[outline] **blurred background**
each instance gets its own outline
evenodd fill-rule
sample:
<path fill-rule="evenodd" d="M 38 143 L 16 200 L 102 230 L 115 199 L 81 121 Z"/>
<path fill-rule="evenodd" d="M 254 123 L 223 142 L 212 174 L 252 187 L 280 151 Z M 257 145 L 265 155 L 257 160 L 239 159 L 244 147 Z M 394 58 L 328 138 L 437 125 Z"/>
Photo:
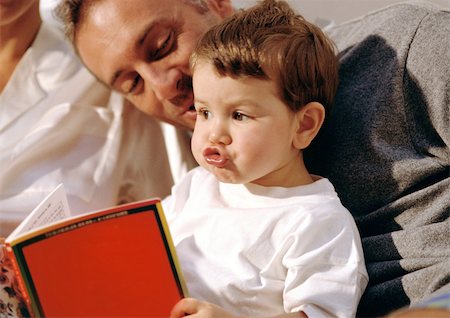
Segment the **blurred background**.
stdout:
<path fill-rule="evenodd" d="M 285 0 L 288 2 L 294 7 L 307 19 L 320 25 L 326 24 L 328 22 L 340 23 L 357 17 L 378 9 L 400 2 L 424 2 L 424 1 L 378 0 Z M 450 0 L 430 0 L 428 1 L 439 7 L 450 10 Z M 256 2 L 256 0 L 236 0 L 234 2 L 236 7 L 246 7 Z"/>
<path fill-rule="evenodd" d="M 419 1 L 381 0 L 286 0 L 302 14 L 307 19 L 321 26 L 324 26 L 330 23 L 338 23 L 352 19 L 364 14 L 398 2 L 417 2 Z M 41 9 L 43 18 L 55 24 L 58 24 L 52 15 L 52 11 L 59 0 L 41 0 Z M 258 0 L 232 0 L 236 8 L 243 8 L 253 4 Z M 450 11 L 450 0 L 427 0 L 437 6 Z"/>

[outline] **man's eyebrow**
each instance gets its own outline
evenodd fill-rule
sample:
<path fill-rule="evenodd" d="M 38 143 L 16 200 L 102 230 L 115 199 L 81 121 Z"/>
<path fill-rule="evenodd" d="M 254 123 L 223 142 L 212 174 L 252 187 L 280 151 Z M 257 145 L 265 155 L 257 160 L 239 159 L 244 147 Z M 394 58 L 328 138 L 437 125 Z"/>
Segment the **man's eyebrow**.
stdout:
<path fill-rule="evenodd" d="M 137 38 L 138 39 L 135 44 L 133 48 L 133 50 L 139 51 L 140 46 L 142 46 L 147 36 L 158 22 L 156 21 L 150 21 L 143 29 L 143 30 Z M 118 69 L 120 70 L 115 71 L 108 83 L 109 83 L 110 87 L 114 87 L 115 83 L 124 71 L 122 69 Z"/>

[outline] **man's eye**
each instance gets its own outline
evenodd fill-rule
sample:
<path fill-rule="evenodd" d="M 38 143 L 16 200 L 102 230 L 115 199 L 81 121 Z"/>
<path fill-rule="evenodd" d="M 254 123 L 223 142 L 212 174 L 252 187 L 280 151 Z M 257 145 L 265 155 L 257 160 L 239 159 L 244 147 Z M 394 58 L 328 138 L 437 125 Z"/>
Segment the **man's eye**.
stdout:
<path fill-rule="evenodd" d="M 153 61 L 159 60 L 169 53 L 173 45 L 174 37 L 174 33 L 170 32 L 162 43 L 154 50 L 150 52 L 149 57 L 150 60 Z"/>
<path fill-rule="evenodd" d="M 232 117 L 234 117 L 232 118 L 238 121 L 244 121 L 249 119 L 250 118 L 246 115 L 238 111 L 237 111 L 235 112 L 234 112 Z"/>
<path fill-rule="evenodd" d="M 138 73 L 134 72 L 132 74 L 128 74 L 122 79 L 120 79 L 116 81 L 116 85 L 114 85 L 114 89 L 115 89 L 124 94 L 128 95 L 133 94 L 133 95 L 138 93 L 141 86 L 142 80 L 141 76 Z"/>
<path fill-rule="evenodd" d="M 128 94 L 133 94 L 136 90 L 136 89 L 138 86 L 141 79 L 142 78 L 138 75 L 137 75 L 133 78 L 133 82 L 132 80 L 130 87 L 127 91 Z"/>

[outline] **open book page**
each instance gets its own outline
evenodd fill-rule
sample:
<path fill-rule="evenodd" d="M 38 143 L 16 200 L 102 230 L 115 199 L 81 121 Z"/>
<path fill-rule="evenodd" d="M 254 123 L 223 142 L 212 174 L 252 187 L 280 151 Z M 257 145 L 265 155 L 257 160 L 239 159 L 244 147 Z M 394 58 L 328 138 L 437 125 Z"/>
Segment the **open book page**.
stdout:
<path fill-rule="evenodd" d="M 12 240 L 24 233 L 42 226 L 64 219 L 70 216 L 70 211 L 65 191 L 63 185 L 60 184 L 33 210 L 9 236 L 7 240 Z"/>

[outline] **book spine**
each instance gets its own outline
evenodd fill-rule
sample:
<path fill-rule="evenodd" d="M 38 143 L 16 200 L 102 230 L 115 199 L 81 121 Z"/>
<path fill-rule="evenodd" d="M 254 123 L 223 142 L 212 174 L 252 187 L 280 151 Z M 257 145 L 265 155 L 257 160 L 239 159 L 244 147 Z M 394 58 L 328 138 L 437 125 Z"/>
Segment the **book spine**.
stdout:
<path fill-rule="evenodd" d="M 25 283 L 23 279 L 12 248 L 9 244 L 5 244 L 3 248 L 4 250 L 3 260 L 5 267 L 12 271 L 13 273 L 11 280 L 11 286 L 15 296 L 18 301 L 18 305 L 17 312 L 17 316 L 22 317 L 35 317 L 32 307 L 31 301 L 26 288 Z"/>

